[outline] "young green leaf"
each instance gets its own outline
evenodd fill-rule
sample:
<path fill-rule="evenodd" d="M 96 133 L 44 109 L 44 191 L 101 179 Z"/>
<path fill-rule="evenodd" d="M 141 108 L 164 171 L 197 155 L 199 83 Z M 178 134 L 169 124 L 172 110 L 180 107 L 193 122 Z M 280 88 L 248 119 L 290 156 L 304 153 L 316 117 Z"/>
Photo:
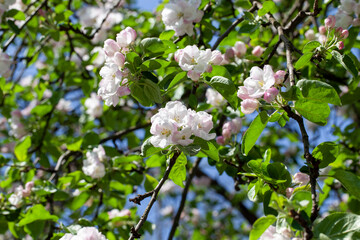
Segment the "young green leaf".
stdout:
<path fill-rule="evenodd" d="M 266 229 L 276 221 L 276 217 L 272 215 L 267 215 L 269 216 L 262 217 L 256 220 L 250 233 L 249 240 L 257 240 L 266 230 Z"/>
<path fill-rule="evenodd" d="M 269 120 L 269 117 L 265 111 L 261 112 L 260 112 L 258 116 L 252 122 L 242 138 L 241 151 L 244 155 L 247 155 L 251 149 L 252 149 L 262 132 L 265 128 Z"/>
<path fill-rule="evenodd" d="M 312 153 L 313 157 L 321 161 L 319 166 L 320 168 L 324 168 L 328 166 L 331 163 L 335 161 L 339 153 L 339 146 L 336 144 L 332 142 L 326 142 L 319 144 L 313 151 Z"/>
<path fill-rule="evenodd" d="M 29 136 L 25 136 L 27 137 L 23 139 L 23 141 L 16 144 L 14 151 L 16 158 L 20 161 L 24 161 L 26 160 L 28 155 L 27 152 L 31 145 L 31 137 Z"/>
<path fill-rule="evenodd" d="M 186 179 L 186 169 L 187 159 L 186 155 L 182 152 L 176 160 L 176 161 L 169 175 L 169 178 L 176 184 L 182 187 L 184 187 L 183 181 Z"/>

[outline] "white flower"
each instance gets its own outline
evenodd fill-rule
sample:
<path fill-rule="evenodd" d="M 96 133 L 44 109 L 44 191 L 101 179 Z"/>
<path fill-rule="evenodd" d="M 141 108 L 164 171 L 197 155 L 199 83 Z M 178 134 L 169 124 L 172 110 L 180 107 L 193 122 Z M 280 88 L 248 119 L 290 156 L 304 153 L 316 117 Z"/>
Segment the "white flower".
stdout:
<path fill-rule="evenodd" d="M 346 29 L 351 25 L 353 21 L 353 17 L 350 16 L 345 12 L 339 9 L 335 16 L 336 22 L 336 27 L 341 27 L 345 29 Z"/>
<path fill-rule="evenodd" d="M 213 128 L 212 115 L 209 114 L 203 111 L 198 112 L 192 111 L 194 110 L 189 110 L 189 112 L 192 116 L 191 126 L 193 131 L 194 135 L 206 140 L 210 140 L 215 138 L 217 134 L 213 133 L 209 133 L 212 128 Z"/>
<path fill-rule="evenodd" d="M 206 91 L 206 99 L 207 99 L 206 103 L 210 104 L 215 107 L 219 107 L 219 108 L 225 105 L 226 103 L 226 101 L 221 94 L 211 88 L 208 88 Z"/>
<path fill-rule="evenodd" d="M 162 12 L 162 20 L 167 28 L 165 29 L 170 29 L 175 30 L 175 36 L 181 36 L 185 34 L 192 36 L 193 34 L 193 23 L 199 22 L 203 16 L 203 12 L 197 9 L 200 5 L 201 1 L 199 0 L 175 0 L 166 4 Z"/>
<path fill-rule="evenodd" d="M 60 240 L 107 240 L 105 236 L 94 227 L 84 227 L 79 230 L 78 231 L 76 235 L 73 235 L 68 233 L 63 236 Z"/>
<path fill-rule="evenodd" d="M 106 157 L 105 152 L 102 146 L 100 144 L 98 148 L 94 148 L 91 152 L 87 152 L 86 155 L 87 158 L 83 160 L 83 167 L 82 169 L 85 175 L 87 175 L 93 178 L 101 178 L 105 176 L 105 167 L 103 163 L 102 162 Z"/>
<path fill-rule="evenodd" d="M 27 133 L 24 126 L 21 121 L 22 117 L 22 114 L 20 110 L 15 110 L 11 112 L 11 116 L 12 116 L 9 122 L 10 124 L 11 132 L 10 130 L 9 134 L 19 139 L 26 135 Z"/>
<path fill-rule="evenodd" d="M 250 114 L 254 112 L 259 106 L 260 104 L 258 100 L 256 99 L 246 99 L 241 102 L 241 112 L 245 114 Z"/>
<path fill-rule="evenodd" d="M 220 64 L 222 61 L 222 57 L 220 52 L 216 50 L 212 51 L 209 49 L 203 50 L 199 50 L 197 46 L 193 45 L 194 46 L 188 46 L 183 49 L 178 50 L 175 54 L 175 59 L 179 64 L 182 70 L 188 71 L 188 77 L 195 81 L 199 79 L 201 74 L 205 72 L 211 72 L 212 68 L 211 64 Z"/>
<path fill-rule="evenodd" d="M 233 48 L 235 55 L 239 58 L 243 57 L 246 53 L 247 49 L 245 43 L 241 41 L 237 41 L 234 46 Z"/>
<path fill-rule="evenodd" d="M 23 190 L 24 190 L 22 186 L 18 186 L 15 191 L 9 198 L 8 201 L 9 199 L 10 204 L 16 206 L 18 208 L 22 205 L 23 201 Z"/>
<path fill-rule="evenodd" d="M 62 112 L 68 112 L 72 110 L 71 103 L 71 101 L 67 100 L 66 100 L 63 98 L 61 98 L 58 103 L 56 107 L 56 109 Z"/>
<path fill-rule="evenodd" d="M 267 229 L 261 236 L 259 239 L 260 240 L 289 240 L 292 238 L 284 236 L 283 235 L 276 232 L 276 227 L 275 227 L 271 225 Z"/>
<path fill-rule="evenodd" d="M 131 27 L 127 27 L 127 28 L 123 30 L 119 33 L 118 33 L 116 37 L 116 41 L 119 47 L 124 48 L 126 48 L 132 43 L 136 40 L 137 35 L 136 31 L 132 28 Z"/>
<path fill-rule="evenodd" d="M 2 49 L 0 49 L 0 76 L 5 77 L 3 78 L 7 78 L 9 77 L 11 72 L 10 67 L 12 63 L 12 59 L 11 61 L 10 58 L 6 53 L 2 52 Z"/>
<path fill-rule="evenodd" d="M 103 107 L 101 103 L 101 102 L 98 97 L 95 93 L 91 93 L 91 98 L 86 99 L 84 104 L 87 109 L 86 112 L 89 115 L 93 118 L 96 118 L 101 116 L 103 112 Z"/>
<path fill-rule="evenodd" d="M 354 10 L 356 2 L 353 0 L 340 0 L 341 6 L 340 4 L 340 9 L 344 11 L 350 15 L 354 13 Z"/>
<path fill-rule="evenodd" d="M 249 98 L 259 98 L 263 96 L 267 89 L 271 88 L 274 85 L 275 81 L 274 74 L 272 69 L 270 65 L 265 65 L 263 69 L 263 70 L 258 67 L 253 67 L 250 71 L 250 77 L 247 78 L 244 82 L 244 86 L 247 90 Z"/>
<path fill-rule="evenodd" d="M 309 175 L 308 175 L 304 173 L 299 172 L 294 175 L 294 183 L 296 184 L 300 184 L 301 186 L 305 185 L 309 183 L 310 179 Z"/>
<path fill-rule="evenodd" d="M 118 217 L 122 217 L 126 216 L 130 217 L 131 215 L 131 211 L 128 209 L 124 209 L 120 211 L 121 210 L 116 209 L 112 209 L 112 210 L 108 212 L 109 219 L 112 219 Z"/>
<path fill-rule="evenodd" d="M 310 41 L 315 40 L 316 38 L 315 33 L 313 29 L 310 29 L 306 31 L 305 34 L 305 38 Z"/>

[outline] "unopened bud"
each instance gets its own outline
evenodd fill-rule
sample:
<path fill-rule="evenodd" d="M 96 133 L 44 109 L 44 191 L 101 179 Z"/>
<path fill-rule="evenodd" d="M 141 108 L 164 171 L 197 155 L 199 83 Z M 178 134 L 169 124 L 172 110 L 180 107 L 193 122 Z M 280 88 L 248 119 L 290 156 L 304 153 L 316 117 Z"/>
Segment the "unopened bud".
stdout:
<path fill-rule="evenodd" d="M 262 47 L 258 46 L 257 46 L 253 49 L 252 53 L 254 56 L 259 57 L 263 54 L 264 50 Z"/>
<path fill-rule="evenodd" d="M 326 34 L 326 30 L 325 26 L 320 26 L 319 29 L 319 33 L 323 35 Z"/>
<path fill-rule="evenodd" d="M 325 27 L 329 29 L 334 28 L 336 23 L 336 20 L 334 16 L 332 15 L 329 16 L 329 17 L 325 19 Z"/>
<path fill-rule="evenodd" d="M 336 45 L 337 45 L 338 49 L 341 50 L 344 48 L 344 45 L 343 41 L 339 41 Z"/>
<path fill-rule="evenodd" d="M 346 39 L 349 35 L 349 34 L 348 30 L 344 29 L 346 30 L 343 30 L 340 36 L 341 38 Z"/>
<path fill-rule="evenodd" d="M 266 102 L 270 103 L 274 101 L 279 92 L 279 90 L 277 88 L 273 87 L 271 88 L 270 88 L 267 90 L 266 91 L 264 95 L 264 97 L 263 97 Z"/>

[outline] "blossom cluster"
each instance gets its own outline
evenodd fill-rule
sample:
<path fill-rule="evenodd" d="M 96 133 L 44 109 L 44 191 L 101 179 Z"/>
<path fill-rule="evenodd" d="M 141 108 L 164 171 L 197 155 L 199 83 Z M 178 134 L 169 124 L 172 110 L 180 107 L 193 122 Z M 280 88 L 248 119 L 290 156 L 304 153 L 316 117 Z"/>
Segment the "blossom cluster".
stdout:
<path fill-rule="evenodd" d="M 212 51 L 209 49 L 201 50 L 195 45 L 192 46 L 188 46 L 175 52 L 175 61 L 177 61 L 182 70 L 187 71 L 187 76 L 194 81 L 198 81 L 203 73 L 212 71 L 212 65 L 219 65 L 223 62 L 223 57 L 220 51 L 216 50 Z"/>
<path fill-rule="evenodd" d="M 319 29 L 319 33 L 315 34 L 314 30 L 311 29 L 305 32 L 305 38 L 312 41 L 313 40 L 318 40 L 322 45 L 325 49 L 330 49 L 334 47 L 336 47 L 340 50 L 344 48 L 344 44 L 342 40 L 348 38 L 349 34 L 348 30 L 341 27 L 336 27 L 337 23 L 336 17 L 331 15 L 329 17 L 325 19 L 325 26 L 320 26 Z"/>
<path fill-rule="evenodd" d="M 175 30 L 175 36 L 181 36 L 186 34 L 192 36 L 194 32 L 193 29 L 193 23 L 200 22 L 203 16 L 204 12 L 198 9 L 201 3 L 201 0 L 174 0 L 165 5 L 162 14 L 162 20 L 165 25 L 167 30 Z"/>
<path fill-rule="evenodd" d="M 105 61 L 105 65 L 101 68 L 100 73 L 102 79 L 99 85 L 98 94 L 104 100 L 106 105 L 109 106 L 111 105 L 116 106 L 119 102 L 119 97 L 125 96 L 130 94 L 130 90 L 128 86 L 128 76 L 130 71 L 125 67 L 125 56 L 129 49 L 131 45 L 135 40 L 137 36 L 136 31 L 130 27 L 126 28 L 117 34 L 116 41 L 112 39 L 107 39 L 104 43 L 104 51 L 106 56 Z"/>
<path fill-rule="evenodd" d="M 102 115 L 103 111 L 103 107 L 100 101 L 98 96 L 94 93 L 91 93 L 91 97 L 85 100 L 84 104 L 87 109 L 86 112 L 90 117 L 95 118 L 99 117 Z"/>
<path fill-rule="evenodd" d="M 106 175 L 105 174 L 105 167 L 103 163 L 106 158 L 106 154 L 104 149 L 100 144 L 98 147 L 93 149 L 93 150 L 86 153 L 86 159 L 83 160 L 83 166 L 82 171 L 83 169 L 84 174 L 96 179 L 97 178 L 101 178 Z"/>
<path fill-rule="evenodd" d="M 31 195 L 32 189 L 34 186 L 34 182 L 30 181 L 25 184 L 25 190 L 22 186 L 18 186 L 15 191 L 9 198 L 9 203 L 17 207 L 20 207 L 23 202 L 23 198 L 28 197 Z"/>
<path fill-rule="evenodd" d="M 107 238 L 100 232 L 94 227 L 84 227 L 79 230 L 78 230 L 76 235 L 70 234 L 71 233 L 66 233 L 60 240 L 101 240 L 107 240 Z"/>
<path fill-rule="evenodd" d="M 259 107 L 260 103 L 257 99 L 262 98 L 267 102 L 270 103 L 275 100 L 276 97 L 279 92 L 277 88 L 274 87 L 274 85 L 279 85 L 283 82 L 285 75 L 285 71 L 279 71 L 274 74 L 271 65 L 265 65 L 263 69 L 255 66 L 250 71 L 250 77 L 246 78 L 244 82 L 244 86 L 240 86 L 237 95 L 239 98 L 243 100 L 241 103 L 241 111 L 245 114 L 249 114 L 255 111 Z"/>
<path fill-rule="evenodd" d="M 8 78 L 10 75 L 11 71 L 10 69 L 12 62 L 9 56 L 5 52 L 4 53 L 0 47 L 0 76 L 6 78 Z M 0 20 L 1 18 L 1 11 L 0 13 Z"/>
<path fill-rule="evenodd" d="M 351 25 L 356 26 L 360 26 L 360 18 L 358 18 L 360 13 L 360 4 L 358 1 L 352 0 L 340 0 L 341 5 L 338 9 L 338 11 L 335 16 L 336 20 L 336 27 L 348 28 Z M 354 13 L 356 17 L 354 19 Z"/>
<path fill-rule="evenodd" d="M 246 53 L 247 49 L 246 45 L 245 43 L 241 41 L 237 41 L 234 45 L 233 47 L 227 48 L 225 53 L 223 56 L 224 60 L 223 60 L 222 64 L 227 64 L 236 58 L 240 59 L 244 57 Z"/>
<path fill-rule="evenodd" d="M 151 144 L 156 147 L 164 148 L 170 145 L 178 145 L 187 146 L 195 141 L 190 137 L 194 135 L 205 140 L 210 140 L 215 138 L 216 134 L 214 133 L 209 133 L 213 127 L 212 116 L 204 111 L 197 112 L 191 109 L 187 109 L 185 105 L 178 101 L 171 101 L 166 104 L 165 108 L 161 108 L 158 113 L 151 118 L 151 126 L 150 133 L 154 135 L 150 139 Z"/>
<path fill-rule="evenodd" d="M 222 128 L 222 136 L 218 136 L 216 139 L 216 142 L 220 145 L 224 145 L 230 140 L 232 135 L 234 134 L 235 135 L 239 133 L 241 129 L 242 123 L 241 119 L 237 117 L 237 118 L 232 119 L 232 120 L 225 123 Z"/>

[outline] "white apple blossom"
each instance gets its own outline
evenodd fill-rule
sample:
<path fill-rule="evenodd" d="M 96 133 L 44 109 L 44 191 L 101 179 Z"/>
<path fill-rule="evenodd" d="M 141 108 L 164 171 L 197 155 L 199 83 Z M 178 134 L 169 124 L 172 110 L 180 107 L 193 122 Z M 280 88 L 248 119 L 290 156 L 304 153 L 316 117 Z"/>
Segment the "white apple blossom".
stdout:
<path fill-rule="evenodd" d="M 260 104 L 258 100 L 256 99 L 246 99 L 241 102 L 241 112 L 245 114 L 250 114 L 254 112 L 259 106 Z"/>
<path fill-rule="evenodd" d="M 101 145 L 100 145 L 96 148 L 95 148 L 91 151 L 86 153 L 86 159 L 83 160 L 83 167 L 82 169 L 85 175 L 87 175 L 93 178 L 101 178 L 106 175 L 105 174 L 105 167 L 103 163 L 106 157 L 105 151 Z"/>
<path fill-rule="evenodd" d="M 200 22 L 203 16 L 204 12 L 198 9 L 201 3 L 201 0 L 173 0 L 166 4 L 161 14 L 162 14 L 162 20 L 167 28 L 165 29 L 175 30 L 175 36 L 181 36 L 186 34 L 192 37 L 193 33 L 193 23 Z"/>
<path fill-rule="evenodd" d="M 304 173 L 299 172 L 294 175 L 294 183 L 296 184 L 300 184 L 301 186 L 305 185 L 309 183 L 310 179 L 309 175 Z"/>
<path fill-rule="evenodd" d="M 337 27 L 341 27 L 345 29 L 349 27 L 352 23 L 354 18 L 351 16 L 350 16 L 345 12 L 340 9 L 339 9 L 335 16 L 336 22 L 335 26 Z"/>
<path fill-rule="evenodd" d="M 226 104 L 226 101 L 221 94 L 211 88 L 208 88 L 205 95 L 207 100 L 206 103 L 210 104 L 215 107 L 220 108 Z"/>
<path fill-rule="evenodd" d="M 9 198 L 8 201 L 9 199 L 10 204 L 17 207 L 18 208 L 22 205 L 23 201 L 23 188 L 22 186 L 18 186 L 15 191 Z"/>
<path fill-rule="evenodd" d="M 111 219 L 118 217 L 126 217 L 124 216 L 130 217 L 131 215 L 131 211 L 128 209 L 124 209 L 120 211 L 121 210 L 115 209 L 110 210 L 112 211 L 107 212 L 110 220 Z"/>
<path fill-rule="evenodd" d="M 151 117 L 151 124 L 150 133 L 154 135 L 150 139 L 151 144 L 157 147 L 165 148 L 170 145 L 175 145 L 177 144 L 187 146 L 193 142 L 192 135 L 208 140 L 215 138 L 215 134 L 210 134 L 209 132 L 213 127 L 212 116 L 202 111 L 198 112 L 188 109 L 179 101 L 171 101 L 166 104 L 165 108 L 161 108 L 158 113 Z"/>
<path fill-rule="evenodd" d="M 113 63 L 109 63 L 102 67 L 100 71 L 100 75 L 104 78 L 102 79 L 99 85 L 100 87 L 97 94 L 104 100 L 106 105 L 109 106 L 111 105 L 116 106 L 119 102 L 119 97 L 131 94 L 130 93 L 130 89 L 128 87 L 127 73 L 123 71 L 123 72 L 119 70 L 117 65 Z"/>
<path fill-rule="evenodd" d="M 234 46 L 233 48 L 235 55 L 239 58 L 243 57 L 246 53 L 247 49 L 245 43 L 241 41 L 237 41 Z"/>
<path fill-rule="evenodd" d="M 72 102 L 63 98 L 61 98 L 58 103 L 56 107 L 56 109 L 62 112 L 68 112 L 72 110 L 71 103 Z"/>
<path fill-rule="evenodd" d="M 94 227 L 84 227 L 77 231 L 76 235 L 70 234 L 68 233 L 63 236 L 60 240 L 107 240 L 107 238 L 100 232 Z"/>
<path fill-rule="evenodd" d="M 103 112 L 103 107 L 99 98 L 96 94 L 97 93 L 91 93 L 91 97 L 87 99 L 86 99 L 84 104 L 86 108 L 87 108 L 86 113 L 93 118 L 96 118 L 101 116 Z"/>
<path fill-rule="evenodd" d="M 3 78 L 7 78 L 9 77 L 11 72 L 10 68 L 12 63 L 12 61 L 8 55 L 2 51 L 1 47 L 0 50 L 0 76 L 5 77 Z M 1 8 L 1 3 L 0 5 L 0 10 Z"/>
<path fill-rule="evenodd" d="M 188 71 L 188 77 L 195 81 L 199 80 L 202 73 L 207 72 L 211 72 L 212 68 L 211 64 L 216 65 L 221 64 L 222 60 L 221 54 L 218 50 L 212 51 L 209 49 L 201 50 L 195 45 L 192 46 L 188 46 L 183 49 L 178 50 L 175 54 L 175 59 L 179 64 L 182 70 Z"/>
<path fill-rule="evenodd" d="M 27 133 L 24 126 L 21 121 L 22 117 L 23 117 L 21 111 L 19 110 L 15 110 L 11 112 L 11 118 L 9 121 L 11 130 L 10 130 L 9 134 L 19 139 L 26 135 Z"/>
<path fill-rule="evenodd" d="M 136 31 L 132 28 L 131 27 L 127 27 L 119 33 L 117 34 L 116 38 L 116 42 L 120 48 L 128 48 L 136 39 L 137 35 Z"/>
<path fill-rule="evenodd" d="M 244 82 L 244 87 L 239 88 L 238 96 L 242 99 L 257 98 L 259 98 L 263 96 L 266 91 L 267 90 L 272 87 L 275 83 L 274 73 L 270 65 L 265 65 L 263 69 L 263 70 L 258 67 L 253 67 L 250 71 L 250 77 L 246 78 Z"/>
<path fill-rule="evenodd" d="M 260 240 L 289 240 L 292 238 L 283 235 L 279 233 L 277 233 L 276 229 L 277 228 L 271 225 L 267 229 L 261 236 L 259 239 Z"/>

